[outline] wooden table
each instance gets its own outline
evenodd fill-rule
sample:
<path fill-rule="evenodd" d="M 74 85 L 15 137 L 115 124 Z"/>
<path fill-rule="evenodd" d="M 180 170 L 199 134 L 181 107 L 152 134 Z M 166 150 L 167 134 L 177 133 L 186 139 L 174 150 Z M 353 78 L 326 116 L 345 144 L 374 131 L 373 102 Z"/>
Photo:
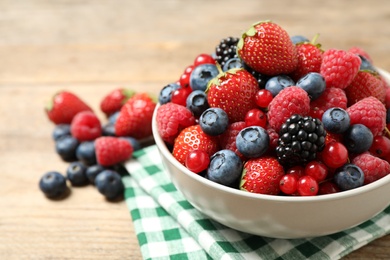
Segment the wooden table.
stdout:
<path fill-rule="evenodd" d="M 362 0 L 352 2 L 344 1 L 232 1 L 188 1 L 170 0 L 160 1 L 112 0 L 108 1 L 78 0 L 64 0 L 60 1 L 38 0 L 22 1 L 0 0 L 0 111 L 2 119 L 0 136 L 0 259 L 142 259 L 129 212 L 124 201 L 114 203 L 106 202 L 93 186 L 71 188 L 71 194 L 66 200 L 54 201 L 46 199 L 38 188 L 38 181 L 45 171 L 54 170 L 64 172 L 67 166 L 55 153 L 51 134 L 53 127 L 43 112 L 44 105 L 57 90 L 66 89 L 77 94 L 95 109 L 100 118 L 105 120 L 99 109 L 100 99 L 112 89 L 122 86 L 156 93 L 166 84 L 177 80 L 185 67 L 200 53 L 211 53 L 220 39 L 229 36 L 238 36 L 254 22 L 267 19 L 275 21 L 287 30 L 290 35 L 303 34 L 310 38 L 320 32 L 319 40 L 325 49 L 333 47 L 343 49 L 356 45 L 365 49 L 373 58 L 377 66 L 390 71 L 390 1 L 384 0 L 371 2 Z M 390 236 L 386 236 L 350 254 L 347 258 L 372 259 L 390 259 Z"/>

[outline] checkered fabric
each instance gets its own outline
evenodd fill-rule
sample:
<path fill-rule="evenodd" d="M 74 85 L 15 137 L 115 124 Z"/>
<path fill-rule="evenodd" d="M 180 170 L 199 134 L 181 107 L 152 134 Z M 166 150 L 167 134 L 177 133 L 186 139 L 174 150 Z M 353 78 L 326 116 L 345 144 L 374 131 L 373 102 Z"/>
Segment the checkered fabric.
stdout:
<path fill-rule="evenodd" d="M 328 236 L 306 239 L 295 239 L 289 240 L 269 238 L 242 233 L 222 225 L 210 219 L 195 209 L 173 185 L 161 162 L 157 147 L 153 145 L 134 153 L 134 158 L 125 165 L 131 175 L 122 176 L 125 187 L 125 199 L 131 215 L 141 250 L 144 259 L 291 259 L 338 259 L 376 239 L 390 233 L 390 207 L 372 219 L 354 228 Z"/>

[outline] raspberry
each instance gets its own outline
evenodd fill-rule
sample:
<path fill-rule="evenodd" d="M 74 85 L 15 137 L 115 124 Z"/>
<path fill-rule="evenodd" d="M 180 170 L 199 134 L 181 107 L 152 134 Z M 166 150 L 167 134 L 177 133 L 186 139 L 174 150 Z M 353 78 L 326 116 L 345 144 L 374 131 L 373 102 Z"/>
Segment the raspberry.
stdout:
<path fill-rule="evenodd" d="M 364 178 L 364 184 L 367 184 L 375 181 L 389 174 L 390 170 L 390 164 L 386 161 L 379 158 L 368 153 L 364 153 L 357 156 L 353 159 L 352 163 L 356 164 L 364 173 L 365 177 Z"/>
<path fill-rule="evenodd" d="M 320 119 L 322 119 L 322 116 L 325 111 L 330 108 L 335 107 L 339 107 L 343 109 L 347 109 L 347 98 L 345 93 L 344 90 L 343 90 L 339 88 L 335 88 L 331 87 L 332 88 L 326 88 L 325 90 L 320 97 L 310 103 L 310 116 Z"/>
<path fill-rule="evenodd" d="M 71 128 L 70 128 L 72 136 L 76 138 L 80 142 L 93 140 L 101 136 L 102 134 L 102 129 L 101 124 L 98 118 L 93 112 L 89 111 L 83 111 L 76 114 L 71 123 Z"/>
<path fill-rule="evenodd" d="M 362 124 L 369 128 L 374 136 L 375 136 L 382 132 L 386 125 L 386 109 L 384 105 L 377 98 L 373 97 L 368 97 L 359 101 L 353 105 L 346 109 L 350 117 L 350 125 L 357 124 Z"/>
<path fill-rule="evenodd" d="M 246 125 L 244 121 L 239 121 L 231 124 L 230 124 L 225 132 L 219 136 L 219 143 L 221 147 L 221 149 L 228 149 L 233 151 L 242 159 L 244 159 L 244 157 L 238 150 L 236 144 L 236 137 L 241 130 L 246 127 Z"/>
<path fill-rule="evenodd" d="M 352 81 L 358 72 L 361 64 L 361 59 L 356 55 L 352 53 L 341 50 L 334 49 L 330 49 L 324 52 L 320 72 L 324 76 L 326 83 L 327 87 L 335 87 L 343 89 L 347 87 Z"/>
<path fill-rule="evenodd" d="M 279 92 L 274 98 L 269 105 L 268 118 L 269 125 L 273 128 L 278 132 L 279 132 L 281 126 L 288 118 L 294 114 L 298 114 L 304 116 L 308 114 L 310 110 L 310 99 L 306 91 L 300 88 L 295 86 L 291 86 L 286 88 Z"/>
<path fill-rule="evenodd" d="M 169 144 L 173 144 L 174 140 L 181 130 L 187 127 L 195 124 L 195 119 L 193 115 L 186 107 L 173 103 L 167 103 L 160 106 L 157 111 L 157 118 L 156 118 L 158 126 L 158 131 L 163 140 Z"/>

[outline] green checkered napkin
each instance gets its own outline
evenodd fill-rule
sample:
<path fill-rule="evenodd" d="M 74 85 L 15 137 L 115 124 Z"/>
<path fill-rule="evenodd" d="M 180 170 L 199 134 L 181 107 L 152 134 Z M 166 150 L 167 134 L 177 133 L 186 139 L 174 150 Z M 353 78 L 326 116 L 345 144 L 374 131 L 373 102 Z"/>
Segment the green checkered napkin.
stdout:
<path fill-rule="evenodd" d="M 134 158 L 125 165 L 131 174 L 123 177 L 123 181 L 126 187 L 125 194 L 126 203 L 130 211 L 141 250 L 144 259 L 303 259 L 307 258 L 314 259 L 338 259 L 376 239 L 390 233 L 390 207 L 372 219 L 354 228 L 335 234 L 316 238 L 287 240 L 281 239 L 275 239 L 252 235 L 240 232 L 224 226 L 210 219 L 198 211 L 189 204 L 171 182 L 170 178 L 163 167 L 157 147 L 153 145 L 134 153 Z"/>

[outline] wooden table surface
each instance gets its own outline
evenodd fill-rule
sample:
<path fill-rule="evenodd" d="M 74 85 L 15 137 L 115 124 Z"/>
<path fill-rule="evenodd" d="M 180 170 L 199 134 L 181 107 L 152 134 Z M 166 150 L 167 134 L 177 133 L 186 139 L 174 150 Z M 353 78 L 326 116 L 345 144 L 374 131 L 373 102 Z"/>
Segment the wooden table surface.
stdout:
<path fill-rule="evenodd" d="M 112 89 L 122 86 L 156 93 L 166 84 L 177 80 L 185 67 L 200 53 L 211 53 L 220 39 L 229 36 L 238 36 L 256 21 L 270 19 L 284 27 L 290 35 L 301 34 L 311 38 L 318 32 L 324 49 L 331 48 L 347 49 L 353 46 L 361 46 L 372 56 L 375 65 L 390 71 L 390 4 L 389 0 L 373 1 L 265 1 L 261 0 L 241 1 L 227 0 L 223 1 L 135 0 L 112 0 L 108 1 L 78 0 L 36 0 L 24 1 L 0 0 L 0 111 L 2 120 L 0 133 L 0 259 L 141 259 L 140 251 L 128 210 L 124 201 L 113 203 L 105 201 L 93 186 L 72 188 L 70 196 L 64 200 L 54 201 L 46 199 L 38 188 L 38 180 L 46 171 L 53 170 L 64 172 L 67 166 L 55 153 L 51 134 L 53 127 L 44 114 L 44 105 L 56 91 L 66 89 L 77 94 L 96 110 L 100 118 L 105 120 L 99 109 L 100 99 Z M 350 259 L 390 259 L 390 235 L 369 244 L 346 257 Z"/>

